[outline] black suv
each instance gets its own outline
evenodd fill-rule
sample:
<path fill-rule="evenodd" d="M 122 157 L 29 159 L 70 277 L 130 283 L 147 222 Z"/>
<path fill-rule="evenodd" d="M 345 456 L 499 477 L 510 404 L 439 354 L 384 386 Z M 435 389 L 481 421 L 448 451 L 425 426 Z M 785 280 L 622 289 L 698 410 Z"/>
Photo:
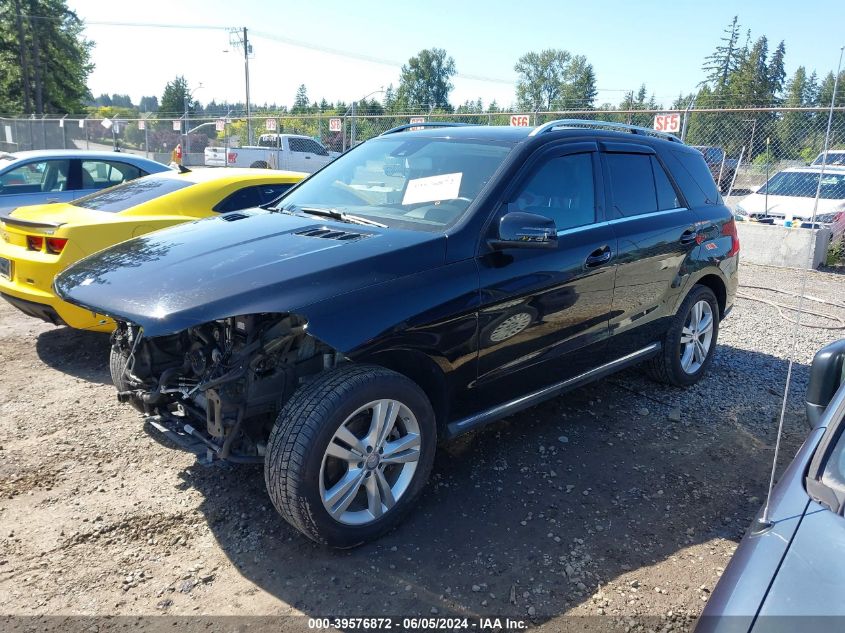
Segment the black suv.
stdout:
<path fill-rule="evenodd" d="M 208 459 L 263 463 L 268 493 L 282 517 L 315 541 L 346 547 L 377 537 L 396 523 L 414 504 L 430 473 L 437 439 L 450 438 L 641 361 L 657 379 L 679 386 L 695 384 L 711 364 L 720 321 L 731 307 L 737 284 L 738 242 L 734 223 L 700 153 L 671 136 L 619 124 L 564 120 L 533 128 L 432 125 L 412 131 L 403 126 L 360 145 L 289 191 L 271 207 L 231 213 L 137 238 L 84 259 L 58 276 L 54 288 L 63 299 L 116 318 L 110 369 L 121 399 L 141 410 L 150 426 Z"/>

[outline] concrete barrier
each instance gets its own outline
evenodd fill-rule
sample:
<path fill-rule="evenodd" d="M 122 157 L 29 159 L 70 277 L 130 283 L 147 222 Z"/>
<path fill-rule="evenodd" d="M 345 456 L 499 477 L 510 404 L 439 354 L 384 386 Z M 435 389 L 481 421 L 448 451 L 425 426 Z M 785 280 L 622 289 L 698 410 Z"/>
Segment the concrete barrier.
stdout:
<path fill-rule="evenodd" d="M 811 260 L 811 267 L 815 269 L 825 262 L 827 251 L 831 238 L 831 231 L 827 229 L 815 229 L 793 228 L 749 222 L 737 222 L 737 228 L 740 245 L 740 260 L 765 265 L 798 268 L 806 268 Z M 810 260 L 810 249 L 812 249 L 812 259 Z"/>

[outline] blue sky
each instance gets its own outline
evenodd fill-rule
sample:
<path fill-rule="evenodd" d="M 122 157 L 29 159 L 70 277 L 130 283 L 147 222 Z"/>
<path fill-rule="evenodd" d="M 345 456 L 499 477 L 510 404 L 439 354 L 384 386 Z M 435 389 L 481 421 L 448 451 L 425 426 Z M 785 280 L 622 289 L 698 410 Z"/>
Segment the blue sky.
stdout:
<path fill-rule="evenodd" d="M 815 0 L 800 2 L 781 0 L 639 2 L 615 0 L 563 2 L 533 0 L 469 2 L 426 0 L 412 2 L 369 0 L 339 1 L 201 0 L 122 2 L 111 0 L 70 0 L 69 4 L 89 24 L 86 35 L 97 43 L 92 57 L 97 67 L 88 81 L 93 93 L 129 93 L 135 102 L 146 93 L 160 96 L 166 82 L 181 73 L 192 86 L 203 85 L 194 95 L 199 101 L 244 100 L 243 58 L 229 48 L 226 30 L 106 26 L 95 22 L 165 23 L 179 25 L 245 26 L 251 29 L 255 55 L 250 62 L 252 102 L 291 104 L 298 84 L 305 83 L 310 98 L 352 101 L 392 83 L 397 86 L 401 64 L 424 47 L 444 47 L 455 60 L 459 76 L 454 79 L 453 105 L 481 97 L 485 105 L 495 99 L 502 106 L 514 101 L 514 62 L 526 51 L 560 47 L 587 57 L 594 67 L 599 91 L 597 103 L 621 101 L 624 93 L 643 84 L 667 107 L 680 92 L 691 92 L 702 78 L 701 66 L 735 13 L 754 38 L 765 33 L 772 49 L 782 39 L 786 41 L 788 75 L 800 64 L 823 75 L 836 67 L 840 46 L 845 45 L 845 0 Z"/>

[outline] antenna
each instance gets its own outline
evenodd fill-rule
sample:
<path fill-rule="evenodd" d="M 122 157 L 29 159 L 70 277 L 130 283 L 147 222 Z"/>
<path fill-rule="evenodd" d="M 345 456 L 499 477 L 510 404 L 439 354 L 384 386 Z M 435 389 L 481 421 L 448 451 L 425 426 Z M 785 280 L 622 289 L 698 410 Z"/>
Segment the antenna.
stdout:
<path fill-rule="evenodd" d="M 797 314 L 794 324 L 788 368 L 779 420 L 777 436 L 769 484 L 762 516 L 757 521 L 753 531 L 759 533 L 766 531 L 774 525 L 769 516 L 769 506 L 774 483 L 787 403 L 793 368 L 798 335 L 803 308 L 803 301 L 805 296 L 808 272 L 812 267 L 813 247 L 811 243 L 808 248 L 808 264 L 802 273 L 801 289 L 796 310 Z M 824 143 L 822 163 L 818 179 L 811 222 L 811 226 L 815 225 L 821 190 L 821 186 L 828 157 L 828 152 L 839 78 L 845 46 L 840 48 L 839 62 L 835 76 Z"/>

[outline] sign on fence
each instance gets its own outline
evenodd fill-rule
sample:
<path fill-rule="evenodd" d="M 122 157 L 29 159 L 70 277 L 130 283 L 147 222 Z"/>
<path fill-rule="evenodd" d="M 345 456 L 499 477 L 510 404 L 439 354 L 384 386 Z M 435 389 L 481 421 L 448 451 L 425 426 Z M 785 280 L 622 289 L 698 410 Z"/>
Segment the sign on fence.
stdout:
<path fill-rule="evenodd" d="M 411 124 L 417 124 L 424 123 L 425 121 L 425 117 L 410 117 L 409 122 Z M 411 127 L 410 130 L 414 131 L 424 129 L 423 127 Z"/>
<path fill-rule="evenodd" d="M 530 117 L 527 115 L 511 115 L 510 118 L 510 126 L 522 127 L 526 127 L 530 126 Z"/>
<path fill-rule="evenodd" d="M 272 118 L 268 118 L 265 122 L 265 126 L 266 130 L 271 131 L 276 131 L 277 129 L 277 123 L 276 119 Z"/>
<path fill-rule="evenodd" d="M 172 127 L 173 131 L 181 131 L 181 121 L 179 120 L 174 120 L 172 123 Z"/>
<path fill-rule="evenodd" d="M 225 130 L 225 120 L 223 119 L 217 119 L 215 122 L 215 130 L 218 132 L 224 132 Z"/>
<path fill-rule="evenodd" d="M 342 118 L 330 118 L 329 123 L 329 132 L 340 132 L 342 128 Z"/>
<path fill-rule="evenodd" d="M 145 130 L 145 121 L 142 119 L 138 121 L 138 130 L 142 130 L 141 131 Z"/>
<path fill-rule="evenodd" d="M 113 123 L 110 119 L 106 117 L 101 122 L 102 127 L 103 127 L 108 130 L 112 127 Z"/>
<path fill-rule="evenodd" d="M 681 117 L 680 113 L 669 113 L 665 114 L 656 114 L 654 120 L 654 129 L 657 131 L 676 133 L 680 131 L 681 127 Z"/>

